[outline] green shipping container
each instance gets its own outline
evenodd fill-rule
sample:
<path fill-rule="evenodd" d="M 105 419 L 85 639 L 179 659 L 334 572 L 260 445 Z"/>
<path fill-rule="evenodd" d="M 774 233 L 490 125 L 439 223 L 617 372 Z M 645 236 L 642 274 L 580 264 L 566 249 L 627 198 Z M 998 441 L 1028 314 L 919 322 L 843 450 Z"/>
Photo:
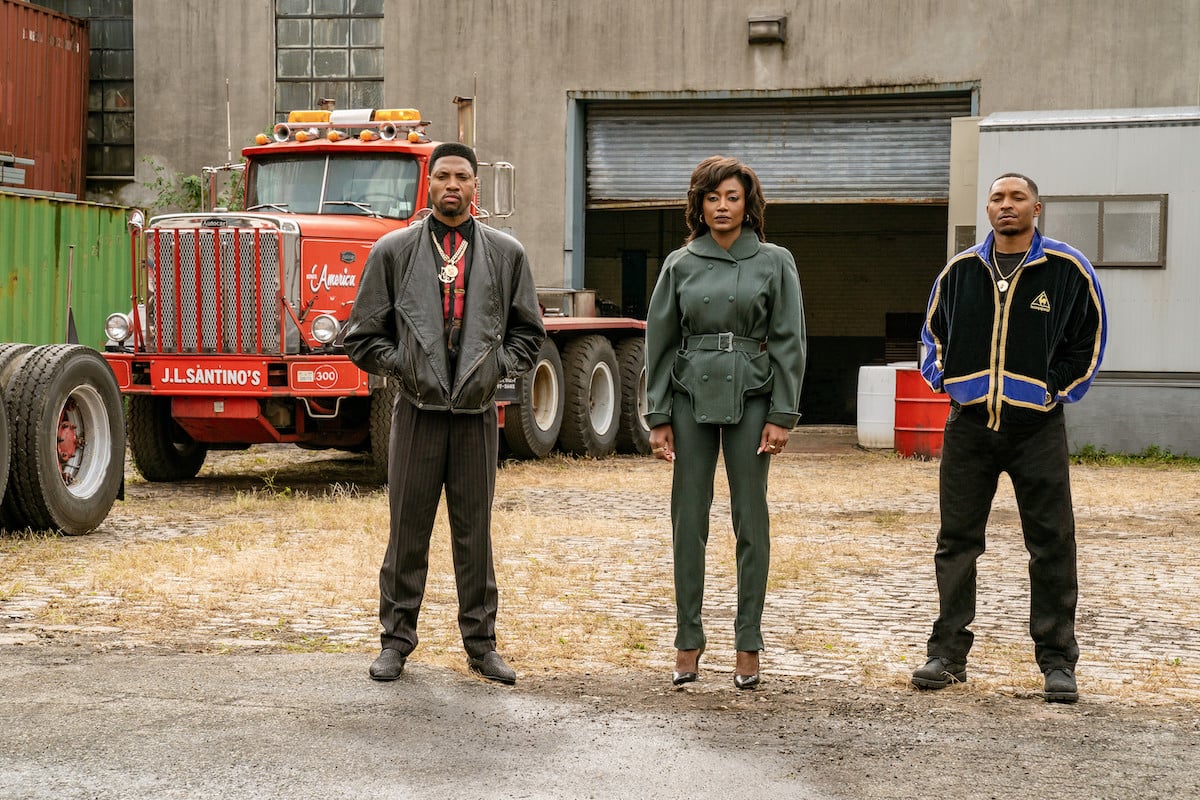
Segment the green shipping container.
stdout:
<path fill-rule="evenodd" d="M 35 344 L 64 343 L 67 336 L 68 282 L 79 343 L 102 350 L 105 344 L 104 321 L 111 312 L 130 310 L 131 241 L 127 230 L 128 209 L 116 206 L 21 195 L 0 191 L 0 342 L 21 342 Z"/>

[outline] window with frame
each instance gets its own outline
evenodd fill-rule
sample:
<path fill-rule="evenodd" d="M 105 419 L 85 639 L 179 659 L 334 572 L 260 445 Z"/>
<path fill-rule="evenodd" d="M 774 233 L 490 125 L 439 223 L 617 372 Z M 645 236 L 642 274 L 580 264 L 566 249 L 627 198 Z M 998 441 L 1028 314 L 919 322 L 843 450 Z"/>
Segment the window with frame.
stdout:
<path fill-rule="evenodd" d="M 88 20 L 90 32 L 90 57 L 87 120 L 87 178 L 132 180 L 135 172 L 134 145 L 134 71 L 133 0 L 35 0 L 35 4 L 70 16 Z"/>
<path fill-rule="evenodd" d="M 1151 195 L 1045 196 L 1040 199 L 1043 206 L 1039 227 L 1045 235 L 1072 245 L 1084 253 L 1095 267 L 1131 267 L 1164 268 L 1166 259 L 1167 194 Z"/>
<path fill-rule="evenodd" d="M 285 121 L 291 110 L 318 108 L 322 99 L 333 99 L 337 108 L 379 108 L 382 104 L 383 74 L 383 0 L 275 0 L 276 33 L 276 121 Z"/>

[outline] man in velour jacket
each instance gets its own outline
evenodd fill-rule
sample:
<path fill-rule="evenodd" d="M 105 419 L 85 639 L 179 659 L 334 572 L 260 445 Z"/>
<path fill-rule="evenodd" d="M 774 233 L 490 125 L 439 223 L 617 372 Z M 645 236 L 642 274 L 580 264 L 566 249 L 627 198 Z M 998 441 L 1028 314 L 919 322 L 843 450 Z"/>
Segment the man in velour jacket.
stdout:
<path fill-rule="evenodd" d="M 369 669 L 370 677 L 383 682 L 398 679 L 418 642 L 417 622 L 425 588 L 431 535 L 443 487 L 446 495 L 459 606 L 458 621 L 470 669 L 488 679 L 513 685 L 517 675 L 496 651 L 495 623 L 498 601 L 491 542 L 491 516 L 498 456 L 498 416 L 493 397 L 499 380 L 528 372 L 545 336 L 532 275 L 523 247 L 517 240 L 472 218 L 471 204 L 476 191 L 478 163 L 472 148 L 454 142 L 437 145 L 428 160 L 430 217 L 380 238 L 369 255 L 347 330 L 344 348 L 359 368 L 385 377 L 397 387 L 389 446 L 390 537 L 380 573 L 381 652 Z"/>
<path fill-rule="evenodd" d="M 974 637 L 968 629 L 976 611 L 976 561 L 985 550 L 985 527 L 1001 471 L 1010 475 L 1030 561 L 1030 633 L 1035 645 L 1035 658 L 1044 677 L 1044 700 L 1051 702 L 1075 702 L 1079 696 L 1074 672 L 1080 652 L 1074 635 L 1077 592 L 1076 545 L 1063 405 L 1078 401 L 1091 385 L 1103 358 L 1107 328 L 1104 302 L 1097 276 L 1085 255 L 1069 245 L 1042 236 L 1034 224 L 1042 209 L 1036 183 L 1025 175 L 1006 173 L 990 184 L 986 209 L 992 229 L 985 241 L 953 257 L 938 277 L 931 294 L 922 336 L 926 351 L 920 368 L 931 389 L 950 394 L 951 408 L 945 429 L 939 483 L 941 521 L 934 558 L 940 609 L 927 644 L 928 662 L 912 674 L 912 684 L 923 689 L 937 689 L 966 680 L 966 659 Z"/>

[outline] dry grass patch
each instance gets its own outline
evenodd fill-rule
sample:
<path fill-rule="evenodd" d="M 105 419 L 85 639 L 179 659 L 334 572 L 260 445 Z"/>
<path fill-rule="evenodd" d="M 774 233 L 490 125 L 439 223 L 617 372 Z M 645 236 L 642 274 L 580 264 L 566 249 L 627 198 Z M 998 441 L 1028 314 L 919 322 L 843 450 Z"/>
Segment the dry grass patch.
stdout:
<path fill-rule="evenodd" d="M 385 492 L 356 487 L 353 460 L 280 448 L 216 455 L 200 480 L 177 485 L 149 485 L 130 478 L 128 495 L 101 530 L 84 538 L 0 535 L 0 617 L 11 629 L 43 636 L 93 636 L 100 642 L 221 651 L 246 649 L 362 652 L 365 664 L 378 645 L 378 569 L 387 543 L 388 509 Z M 522 673 L 669 670 L 674 629 L 670 518 L 671 466 L 646 458 L 580 459 L 559 457 L 533 462 L 509 462 L 498 472 L 493 542 L 500 595 L 499 646 Z M 773 516 L 772 564 L 765 621 L 767 671 L 796 676 L 837 674 L 868 685 L 902 685 L 919 660 L 937 607 L 932 562 L 937 525 L 937 462 L 911 462 L 872 452 L 841 455 L 784 455 L 772 463 L 770 491 Z M 1200 698 L 1200 645 L 1183 634 L 1200 622 L 1197 470 L 1191 467 L 1151 468 L 1074 466 L 1081 563 L 1081 677 L 1086 691 L 1141 702 L 1142 696 Z M 1001 482 L 981 570 L 981 611 L 968 691 L 1034 692 L 1041 688 L 1025 626 L 1027 607 L 1026 562 L 1010 487 Z M 706 624 L 713 668 L 732 667 L 732 619 L 736 593 L 734 546 L 724 469 L 717 467 L 706 579 Z M 421 618 L 419 660 L 465 672 L 445 508 L 433 531 L 427 592 Z"/>

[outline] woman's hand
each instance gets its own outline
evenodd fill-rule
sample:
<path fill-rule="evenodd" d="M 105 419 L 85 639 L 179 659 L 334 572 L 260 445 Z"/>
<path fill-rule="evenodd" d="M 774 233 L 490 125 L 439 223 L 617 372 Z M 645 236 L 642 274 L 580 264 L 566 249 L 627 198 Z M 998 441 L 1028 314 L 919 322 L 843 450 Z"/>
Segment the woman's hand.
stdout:
<path fill-rule="evenodd" d="M 781 452 L 789 439 L 789 429 L 768 422 L 764 426 L 761 436 L 757 454 L 764 454 L 773 455 Z"/>
<path fill-rule="evenodd" d="M 649 440 L 652 455 L 656 458 L 670 462 L 674 462 L 675 456 L 673 438 L 673 430 L 670 423 L 665 423 L 654 427 L 650 431 Z"/>

